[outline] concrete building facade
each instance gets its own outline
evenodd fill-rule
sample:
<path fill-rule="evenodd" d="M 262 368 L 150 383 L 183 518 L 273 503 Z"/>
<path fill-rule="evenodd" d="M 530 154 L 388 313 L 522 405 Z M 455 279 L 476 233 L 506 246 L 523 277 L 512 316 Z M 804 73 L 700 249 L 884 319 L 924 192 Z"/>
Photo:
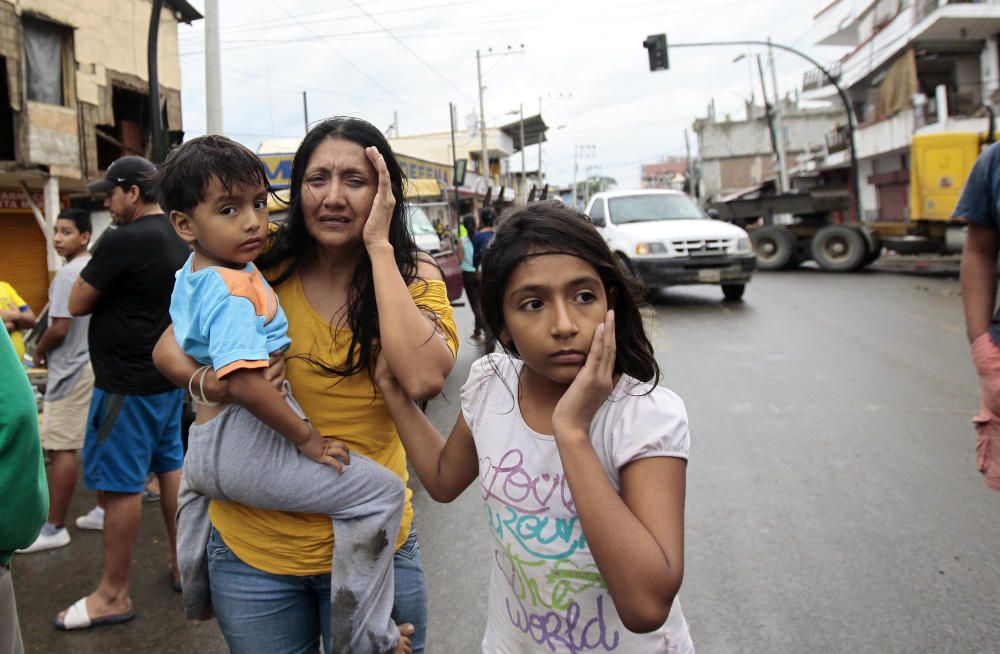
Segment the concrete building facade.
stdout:
<path fill-rule="evenodd" d="M 1000 0 L 959 1 L 949 0 L 878 0 L 863 2 L 833 1 L 816 16 L 820 45 L 847 46 L 850 51 L 829 67 L 850 98 L 857 124 L 855 143 L 859 164 L 861 215 L 862 220 L 905 221 L 913 217 L 909 203 L 910 148 L 915 131 L 939 122 L 946 127 L 949 118 L 965 118 L 982 114 L 985 105 L 996 109 L 1000 100 Z M 849 167 L 849 155 L 842 127 L 829 135 L 830 153 L 819 164 L 821 168 L 832 169 Z M 807 98 L 826 99 L 837 97 L 835 89 L 816 70 L 806 73 L 802 87 Z"/>
<path fill-rule="evenodd" d="M 86 181 L 99 177 L 113 160 L 127 154 L 150 155 L 151 129 L 146 45 L 153 5 L 150 0 L 89 0 L 85 3 L 66 0 L 0 0 L 0 229 L 5 236 L 0 247 L 0 278 L 13 284 L 37 312 L 45 305 L 48 280 L 60 264 L 51 246 L 51 233 L 57 213 L 75 197 L 86 202 Z M 165 0 L 161 13 L 158 34 L 158 71 L 164 128 L 181 135 L 180 71 L 177 25 L 202 18 L 185 0 Z"/>
<path fill-rule="evenodd" d="M 776 161 L 764 107 L 747 104 L 745 120 L 717 119 L 711 106 L 707 117 L 698 119 L 692 124 L 698 140 L 698 159 L 700 171 L 699 197 L 707 201 L 716 200 L 738 190 L 755 185 L 775 176 Z M 785 99 L 782 108 L 782 128 L 789 169 L 798 157 L 824 151 L 826 134 L 843 121 L 844 111 L 836 104 L 820 108 L 802 108 L 794 100 Z"/>

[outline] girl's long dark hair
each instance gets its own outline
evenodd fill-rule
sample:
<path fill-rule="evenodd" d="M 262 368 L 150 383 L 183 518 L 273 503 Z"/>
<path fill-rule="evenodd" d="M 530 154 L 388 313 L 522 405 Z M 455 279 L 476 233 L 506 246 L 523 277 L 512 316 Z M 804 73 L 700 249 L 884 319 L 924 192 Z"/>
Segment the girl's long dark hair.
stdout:
<path fill-rule="evenodd" d="M 503 302 L 508 281 L 515 268 L 528 257 L 542 253 L 560 253 L 577 257 L 593 266 L 603 283 L 609 304 L 615 310 L 616 348 L 615 372 L 627 374 L 641 381 L 656 385 L 660 378 L 660 370 L 654 356 L 653 348 L 645 332 L 639 308 L 643 285 L 631 275 L 623 271 L 603 239 L 585 215 L 568 207 L 559 201 L 547 201 L 530 204 L 501 220 L 484 254 L 481 271 L 481 309 L 492 339 L 503 330 Z M 512 342 L 507 348 L 513 355 L 519 356 Z"/>
<path fill-rule="evenodd" d="M 309 131 L 293 157 L 288 218 L 273 236 L 271 247 L 257 259 L 259 269 L 277 271 L 271 282 L 275 287 L 288 280 L 297 270 L 303 260 L 312 255 L 317 245 L 306 229 L 301 197 L 305 171 L 316 148 L 327 139 L 344 139 L 364 147 L 375 146 L 382 155 L 388 169 L 395 205 L 389 228 L 389 241 L 393 248 L 396 264 L 406 284 L 412 283 L 417 277 L 417 248 L 408 227 L 404 190 L 404 174 L 387 141 L 379 130 L 366 121 L 351 117 L 335 117 L 320 122 Z M 338 325 L 331 325 L 331 331 L 345 323 L 352 333 L 351 341 L 343 361 L 322 360 L 307 356 L 307 360 L 331 376 L 348 377 L 367 369 L 372 376 L 377 354 L 376 343 L 379 336 L 379 322 L 370 260 L 366 250 L 352 278 L 348 296 L 346 316 Z"/>

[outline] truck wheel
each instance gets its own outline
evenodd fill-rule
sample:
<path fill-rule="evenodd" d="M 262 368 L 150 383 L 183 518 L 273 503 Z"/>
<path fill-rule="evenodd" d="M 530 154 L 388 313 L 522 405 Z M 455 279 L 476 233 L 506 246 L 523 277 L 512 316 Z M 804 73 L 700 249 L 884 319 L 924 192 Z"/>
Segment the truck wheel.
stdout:
<path fill-rule="evenodd" d="M 745 284 L 722 284 L 722 289 L 725 301 L 730 302 L 734 302 L 741 301 L 745 291 Z"/>
<path fill-rule="evenodd" d="M 829 225 L 819 230 L 812 238 L 811 249 L 812 256 L 822 269 L 833 272 L 842 272 L 853 271 L 863 266 L 869 251 L 864 238 L 858 230 L 842 225 Z"/>
<path fill-rule="evenodd" d="M 780 270 L 788 267 L 795 254 L 796 248 L 795 236 L 788 230 L 779 226 L 770 225 L 752 231 L 750 235 L 756 255 L 758 268 L 762 270 Z"/>
<path fill-rule="evenodd" d="M 878 235 L 867 232 L 867 254 L 862 268 L 866 267 L 878 260 L 882 253 L 883 247 L 883 243 Z"/>

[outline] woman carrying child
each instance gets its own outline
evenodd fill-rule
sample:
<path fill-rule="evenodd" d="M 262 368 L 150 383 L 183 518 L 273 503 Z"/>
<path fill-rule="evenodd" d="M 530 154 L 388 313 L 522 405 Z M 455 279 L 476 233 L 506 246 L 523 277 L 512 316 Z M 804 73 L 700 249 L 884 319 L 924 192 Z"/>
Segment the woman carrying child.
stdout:
<path fill-rule="evenodd" d="M 337 437 L 352 451 L 383 465 L 406 483 L 406 457 L 390 416 L 374 383 L 375 364 L 379 354 L 408 397 L 420 401 L 437 395 L 454 363 L 457 341 L 456 329 L 441 273 L 430 258 L 418 253 L 405 221 L 401 170 L 382 134 L 365 120 L 336 117 L 318 124 L 304 139 L 293 160 L 289 216 L 256 263 L 273 287 L 288 321 L 285 374 L 296 399 L 320 435 Z M 325 651 L 330 651 L 330 562 L 335 546 L 328 515 L 272 511 L 234 502 L 212 501 L 208 510 L 212 528 L 207 554 L 213 610 L 232 650 L 240 652 L 298 652 L 313 648 L 322 634 Z M 397 624 L 413 624 L 413 652 L 422 652 L 426 636 L 426 594 L 407 488 L 400 532 L 387 538 L 394 547 L 395 596 L 392 616 Z M 200 366 L 182 352 L 169 329 L 155 352 L 156 364 L 179 385 L 187 385 Z M 194 380 L 209 401 L 231 401 L 228 385 L 209 370 Z"/>
<path fill-rule="evenodd" d="M 658 385 L 659 370 L 637 306 L 635 281 L 624 276 L 604 241 L 583 215 L 553 201 L 522 208 L 499 225 L 482 263 L 482 308 L 486 325 L 505 350 L 477 360 L 461 393 L 461 412 L 447 441 L 439 434 L 395 381 L 391 366 L 380 363 L 377 378 L 416 473 L 433 499 L 450 502 L 474 482 L 484 501 L 494 551 L 483 653 L 502 653 L 611 651 L 630 654 L 694 652 L 677 594 L 683 577 L 684 498 L 689 436 L 684 404 L 674 393 Z"/>

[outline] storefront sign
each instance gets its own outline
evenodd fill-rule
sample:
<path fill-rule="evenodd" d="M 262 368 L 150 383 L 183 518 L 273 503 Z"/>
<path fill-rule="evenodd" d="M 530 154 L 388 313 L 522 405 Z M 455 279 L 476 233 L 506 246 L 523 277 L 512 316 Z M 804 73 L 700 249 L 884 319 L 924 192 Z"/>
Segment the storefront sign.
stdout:
<path fill-rule="evenodd" d="M 26 199 L 23 192 L 17 189 L 0 189 L 0 213 L 20 213 L 31 212 L 32 208 Z M 44 198 L 41 192 L 30 193 L 32 200 L 40 209 L 44 209 Z M 69 204 L 66 196 L 60 196 L 60 209 L 68 208 Z"/>

